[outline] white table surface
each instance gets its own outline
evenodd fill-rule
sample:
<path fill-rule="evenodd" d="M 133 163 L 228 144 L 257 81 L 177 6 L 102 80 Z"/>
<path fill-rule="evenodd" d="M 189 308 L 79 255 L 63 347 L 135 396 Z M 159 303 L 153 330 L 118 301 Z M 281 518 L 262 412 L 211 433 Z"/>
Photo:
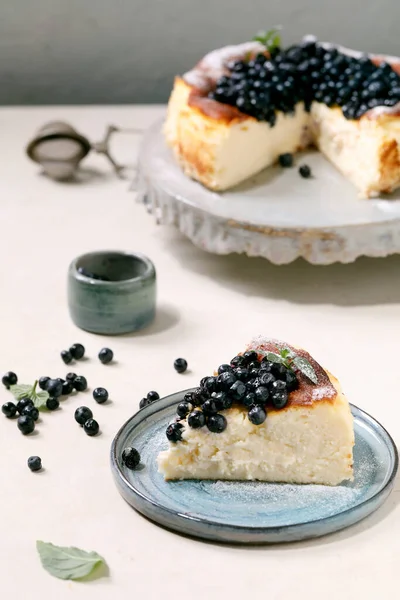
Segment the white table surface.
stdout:
<path fill-rule="evenodd" d="M 1 324 L 0 371 L 15 370 L 21 383 L 31 383 L 38 375 L 63 376 L 70 369 L 88 376 L 89 387 L 106 386 L 113 402 L 104 406 L 95 405 L 90 392 L 64 401 L 59 412 L 44 415 L 37 427 L 37 435 L 21 436 L 14 421 L 0 417 L 0 597 L 8 600 L 79 599 L 225 599 L 280 600 L 330 598 L 359 599 L 399 598 L 400 514 L 400 483 L 380 511 L 352 528 L 319 540 L 279 546 L 250 548 L 215 545 L 185 538 L 155 526 L 131 509 L 118 494 L 109 467 L 109 447 L 116 431 L 136 410 L 141 397 L 152 388 L 164 394 L 196 384 L 201 377 L 239 351 L 253 334 L 263 333 L 302 345 L 340 378 L 350 400 L 372 414 L 387 427 L 397 443 L 400 439 L 399 357 L 400 309 L 400 257 L 359 260 L 356 264 L 313 267 L 301 261 L 278 268 L 262 260 L 236 256 L 211 256 L 193 246 L 172 229 L 160 227 L 135 199 L 126 181 L 116 180 L 104 158 L 94 155 L 85 159 L 83 183 L 56 183 L 39 174 L 41 169 L 24 155 L 24 147 L 38 127 L 49 120 L 64 119 L 97 142 L 107 124 L 145 128 L 162 113 L 163 107 L 115 107 L 1 108 L 0 113 Z M 158 272 L 158 315 L 154 324 L 142 333 L 107 339 L 80 331 L 70 321 L 66 300 L 66 272 L 70 260 L 84 251 L 110 248 L 142 251 L 154 261 Z M 41 568 L 35 548 L 36 539 L 98 551 L 108 560 L 110 576 L 87 583 L 64 582 L 51 577 Z M 89 404 L 101 426 L 102 436 L 90 439 L 74 422 L 73 413 L 78 405 Z M 139 136 L 120 134 L 113 145 L 117 158 L 134 165 Z M 86 345 L 88 362 L 65 368 L 58 353 L 76 340 Z M 117 364 L 105 368 L 95 357 L 104 344 L 114 349 Z M 41 455 L 45 472 L 33 475 L 25 464 L 31 454 Z M 191 372 L 179 376 L 171 366 L 177 356 L 187 357 Z M 7 391 L 0 389 L 0 403 L 10 399 Z"/>

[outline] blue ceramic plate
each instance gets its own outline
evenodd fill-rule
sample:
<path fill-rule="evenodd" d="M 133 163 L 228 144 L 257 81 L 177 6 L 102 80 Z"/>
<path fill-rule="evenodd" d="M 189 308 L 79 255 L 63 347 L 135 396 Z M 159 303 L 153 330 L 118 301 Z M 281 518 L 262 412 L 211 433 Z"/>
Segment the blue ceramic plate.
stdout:
<path fill-rule="evenodd" d="M 166 482 L 157 470 L 156 458 L 160 450 L 167 448 L 168 444 L 165 434 L 166 427 L 175 415 L 176 406 L 187 390 L 162 399 L 136 413 L 120 430 L 112 443 L 111 456 L 113 474 L 120 492 L 126 501 L 145 516 L 161 525 L 185 534 L 215 541 L 235 543 L 263 543 L 286 542 L 321 536 L 347 527 L 359 521 L 377 509 L 386 499 L 391 492 L 398 465 L 398 454 L 392 438 L 378 422 L 357 407 L 352 406 L 355 431 L 354 464 L 355 481 L 334 487 L 318 485 L 275 484 L 258 482 L 184 481 Z M 138 470 L 129 470 L 121 462 L 122 449 L 132 445 L 141 453 L 142 463 Z"/>

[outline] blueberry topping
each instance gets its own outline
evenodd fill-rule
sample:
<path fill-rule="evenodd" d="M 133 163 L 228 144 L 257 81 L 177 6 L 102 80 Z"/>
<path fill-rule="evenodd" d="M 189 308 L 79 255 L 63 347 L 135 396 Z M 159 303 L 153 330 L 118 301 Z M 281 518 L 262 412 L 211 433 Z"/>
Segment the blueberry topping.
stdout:
<path fill-rule="evenodd" d="M 156 391 L 149 391 L 147 395 L 147 399 L 151 402 L 158 400 L 159 400 L 160 396 L 159 395 Z"/>
<path fill-rule="evenodd" d="M 67 350 L 63 350 L 60 354 L 62 359 L 65 364 L 68 364 L 72 362 L 73 358 L 71 352 Z"/>
<path fill-rule="evenodd" d="M 16 384 L 18 380 L 17 375 L 13 372 L 9 371 L 3 375 L 2 380 L 3 385 L 8 389 L 11 386 Z"/>
<path fill-rule="evenodd" d="M 46 390 L 48 382 L 50 381 L 50 378 L 46 376 L 43 376 L 42 378 L 41 376 L 38 382 L 39 386 L 40 389 L 45 390 Z"/>
<path fill-rule="evenodd" d="M 225 372 L 232 372 L 233 369 L 231 365 L 225 364 L 223 364 L 218 367 L 218 371 L 217 371 L 219 375 Z"/>
<path fill-rule="evenodd" d="M 99 353 L 98 356 L 99 359 L 102 364 L 106 364 L 110 363 L 113 359 L 114 355 L 112 350 L 108 348 L 102 348 Z"/>
<path fill-rule="evenodd" d="M 215 392 L 212 394 L 212 398 L 215 402 L 217 407 L 217 411 L 224 410 L 226 410 L 232 407 L 233 403 L 233 399 L 229 396 L 227 392 L 219 391 L 221 392 Z"/>
<path fill-rule="evenodd" d="M 206 423 L 206 418 L 204 414 L 204 413 L 198 410 L 194 410 L 188 415 L 187 420 L 189 427 L 196 429 L 203 427 Z"/>
<path fill-rule="evenodd" d="M 181 427 L 179 423 L 172 423 L 167 427 L 166 431 L 166 435 L 168 440 L 175 443 L 181 440 L 182 438 L 182 425 Z"/>
<path fill-rule="evenodd" d="M 246 389 L 246 385 L 241 381 L 238 380 L 230 387 L 229 394 L 232 398 L 235 401 L 239 401 L 243 399 L 246 394 L 247 390 Z"/>
<path fill-rule="evenodd" d="M 23 408 L 21 415 L 23 415 L 31 417 L 34 421 L 37 421 L 39 417 L 39 410 L 33 405 L 28 405 Z"/>
<path fill-rule="evenodd" d="M 34 404 L 32 400 L 30 398 L 26 397 L 18 401 L 16 406 L 18 413 L 22 415 L 25 408 L 29 406 L 34 406 Z"/>
<path fill-rule="evenodd" d="M 81 425 L 85 425 L 83 424 L 94 416 L 92 412 L 88 407 L 82 406 L 76 409 L 74 416 L 77 423 Z"/>
<path fill-rule="evenodd" d="M 230 363 L 232 367 L 237 367 L 246 366 L 246 358 L 242 355 L 238 355 L 233 358 Z"/>
<path fill-rule="evenodd" d="M 83 358 L 85 353 L 85 349 L 83 345 L 79 343 L 75 343 L 70 347 L 69 351 L 75 360 L 79 360 Z"/>
<path fill-rule="evenodd" d="M 290 153 L 284 153 L 279 156 L 278 159 L 280 166 L 285 167 L 283 168 L 288 168 L 293 166 L 293 155 Z"/>
<path fill-rule="evenodd" d="M 211 432 L 216 433 L 220 433 L 226 429 L 227 425 L 227 421 L 225 417 L 221 414 L 213 414 L 208 417 L 207 422 L 207 427 Z"/>
<path fill-rule="evenodd" d="M 74 387 L 72 382 L 67 380 L 62 384 L 62 394 L 63 396 L 70 395 L 73 391 Z"/>
<path fill-rule="evenodd" d="M 59 381 L 56 379 L 51 379 L 47 382 L 46 389 L 46 390 L 49 394 L 49 396 L 56 397 L 58 397 L 62 395 L 62 389 L 63 383 Z"/>
<path fill-rule="evenodd" d="M 218 412 L 217 402 L 212 398 L 205 401 L 202 406 L 202 411 L 203 409 L 204 414 L 214 414 Z"/>
<path fill-rule="evenodd" d="M 273 394 L 271 398 L 273 406 L 278 409 L 284 408 L 286 405 L 288 401 L 288 394 L 286 390 L 281 390 L 283 391 L 278 391 Z"/>
<path fill-rule="evenodd" d="M 140 453 L 134 448 L 132 447 L 128 447 L 123 450 L 122 455 L 122 461 L 126 467 L 130 469 L 135 469 L 140 463 L 140 459 L 141 461 Z"/>
<path fill-rule="evenodd" d="M 298 386 L 298 380 L 296 375 L 293 371 L 289 370 L 288 370 L 286 374 L 286 380 L 287 390 L 290 392 L 295 390 Z"/>
<path fill-rule="evenodd" d="M 252 407 L 251 407 L 248 413 L 248 417 L 251 422 L 255 425 L 259 425 L 263 423 L 266 419 L 267 415 L 265 410 L 264 410 L 262 406 L 257 405 Z"/>
<path fill-rule="evenodd" d="M 74 381 L 73 384 L 74 389 L 77 391 L 81 392 L 86 390 L 87 388 L 87 381 L 85 377 L 83 376 L 77 376 Z"/>
<path fill-rule="evenodd" d="M 287 368 L 282 364 L 277 363 L 273 363 L 272 368 L 272 372 L 276 379 L 280 379 L 284 380 L 286 376 L 287 370 Z"/>
<path fill-rule="evenodd" d="M 203 379 L 200 386 L 210 394 L 217 390 L 217 381 L 215 377 L 208 377 L 204 379 Z"/>
<path fill-rule="evenodd" d="M 42 468 L 42 462 L 40 457 L 38 456 L 32 456 L 28 458 L 27 464 L 29 468 L 32 472 L 36 472 L 41 470 Z"/>
<path fill-rule="evenodd" d="M 265 404 L 267 401 L 269 397 L 269 393 L 268 388 L 261 385 L 254 390 L 255 400 L 256 404 Z"/>
<path fill-rule="evenodd" d="M 242 401 L 243 405 L 249 407 L 256 403 L 256 397 L 254 393 L 255 392 L 248 392 L 244 397 Z"/>
<path fill-rule="evenodd" d="M 287 386 L 286 381 L 281 380 L 277 380 L 273 382 L 271 386 L 271 390 L 272 394 L 278 391 L 282 391 L 287 389 Z"/>
<path fill-rule="evenodd" d="M 261 372 L 258 379 L 261 386 L 266 386 L 264 387 L 270 388 L 273 384 L 275 382 L 275 378 L 273 374 L 272 373 L 267 371 L 268 372 Z"/>
<path fill-rule="evenodd" d="M 178 404 L 177 409 L 177 413 L 181 418 L 185 418 L 192 409 L 193 407 L 189 402 L 183 401 Z"/>
<path fill-rule="evenodd" d="M 249 363 L 258 363 L 258 356 L 256 352 L 254 351 L 246 351 L 243 355 L 243 359 L 244 359 L 246 364 L 249 365 L 251 364 Z"/>
<path fill-rule="evenodd" d="M 53 411 L 58 409 L 60 404 L 58 399 L 57 398 L 49 397 L 46 402 L 46 406 L 48 410 Z"/>
<path fill-rule="evenodd" d="M 247 381 L 249 378 L 249 371 L 247 368 L 243 367 L 237 367 L 233 371 L 238 380 L 242 381 L 243 382 Z"/>
<path fill-rule="evenodd" d="M 191 402 L 194 406 L 199 406 L 203 404 L 204 402 L 208 397 L 204 390 L 203 391 L 200 387 L 195 389 L 192 393 L 192 397 Z"/>
<path fill-rule="evenodd" d="M 16 415 L 17 411 L 17 407 L 16 406 L 13 402 L 10 401 L 3 404 L 2 409 L 3 414 L 8 418 L 12 418 Z"/>
<path fill-rule="evenodd" d="M 27 435 L 33 432 L 35 428 L 35 422 L 33 418 L 27 415 L 21 415 L 18 419 L 17 424 L 18 428 L 21 432 L 23 435 Z"/>
<path fill-rule="evenodd" d="M 217 389 L 220 391 L 228 391 L 231 387 L 236 381 L 236 377 L 233 372 L 224 372 L 218 376 L 217 379 Z"/>
<path fill-rule="evenodd" d="M 174 366 L 175 370 L 179 373 L 183 373 L 187 370 L 188 366 L 188 365 L 187 361 L 183 358 L 177 358 L 174 362 Z"/>
<path fill-rule="evenodd" d="M 109 396 L 108 392 L 105 388 L 101 387 L 98 387 L 93 390 L 93 397 L 95 401 L 99 404 L 103 404 L 104 403 L 108 400 Z"/>
<path fill-rule="evenodd" d="M 97 421 L 92 418 L 90 418 L 84 423 L 83 428 L 85 432 L 88 436 L 94 436 L 98 434 L 99 432 L 99 425 Z"/>
<path fill-rule="evenodd" d="M 309 166 L 305 164 L 299 167 L 299 174 L 300 174 L 302 178 L 310 178 L 311 176 L 311 170 Z"/>

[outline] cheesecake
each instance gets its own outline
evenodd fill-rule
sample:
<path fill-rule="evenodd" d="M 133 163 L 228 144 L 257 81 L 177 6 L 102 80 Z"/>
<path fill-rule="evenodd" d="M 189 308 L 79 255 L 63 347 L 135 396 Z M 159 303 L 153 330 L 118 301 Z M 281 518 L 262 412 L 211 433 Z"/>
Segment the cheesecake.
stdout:
<path fill-rule="evenodd" d="M 230 363 L 221 365 L 213 376 L 203 378 L 198 388 L 187 393 L 178 406 L 176 419 L 165 429 L 169 447 L 158 454 L 158 469 L 166 480 L 225 480 L 277 482 L 304 484 L 321 484 L 334 486 L 353 478 L 353 449 L 354 441 L 353 420 L 349 404 L 336 378 L 320 366 L 308 352 L 280 341 L 259 337 L 251 341 L 245 352 L 235 357 Z"/>
<path fill-rule="evenodd" d="M 209 53 L 191 70 L 176 78 L 170 98 L 164 130 L 165 138 L 185 174 L 214 191 L 227 190 L 279 161 L 281 157 L 314 146 L 355 186 L 360 196 L 368 198 L 391 192 L 400 186 L 400 58 L 368 55 L 331 44 L 321 43 L 308 36 L 299 44 L 282 50 L 280 46 L 271 48 L 267 42 L 258 40 L 221 48 Z"/>

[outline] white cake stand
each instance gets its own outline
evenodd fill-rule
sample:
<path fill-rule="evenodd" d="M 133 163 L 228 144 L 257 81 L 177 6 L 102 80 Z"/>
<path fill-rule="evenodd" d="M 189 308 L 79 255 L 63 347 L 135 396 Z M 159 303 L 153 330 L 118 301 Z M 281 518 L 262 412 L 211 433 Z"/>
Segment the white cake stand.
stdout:
<path fill-rule="evenodd" d="M 162 224 L 173 224 L 196 245 L 209 252 L 219 254 L 239 253 L 266 258 L 276 264 L 286 264 L 301 256 L 312 264 L 348 263 L 363 255 L 381 257 L 400 252 L 400 191 L 386 197 L 368 200 L 358 198 L 355 188 L 318 152 L 308 151 L 296 157 L 296 164 L 307 163 L 312 168 L 313 178 L 306 180 L 300 177 L 296 168 L 288 169 L 272 167 L 231 190 L 223 193 L 212 192 L 184 175 L 165 143 L 162 133 L 162 122 L 158 121 L 145 134 L 142 144 L 138 167 L 138 187 L 139 197 Z"/>

